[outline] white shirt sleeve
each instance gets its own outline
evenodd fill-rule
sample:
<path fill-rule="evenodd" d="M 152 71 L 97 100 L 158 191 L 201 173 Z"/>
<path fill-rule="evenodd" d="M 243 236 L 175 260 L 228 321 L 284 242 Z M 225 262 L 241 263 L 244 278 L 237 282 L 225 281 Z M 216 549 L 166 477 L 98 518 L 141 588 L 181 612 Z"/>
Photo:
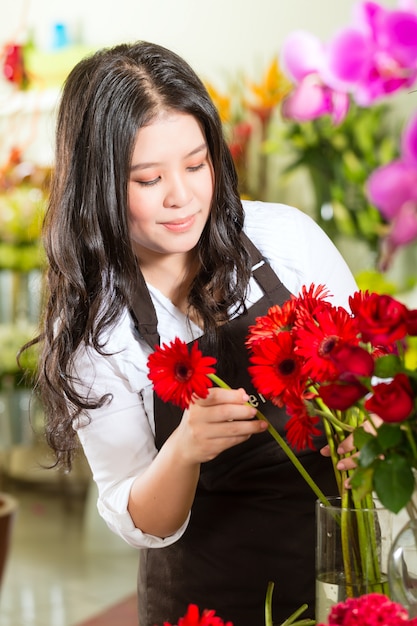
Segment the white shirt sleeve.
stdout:
<path fill-rule="evenodd" d="M 157 453 L 154 441 L 153 422 L 149 415 L 153 410 L 153 394 L 150 382 L 147 378 L 146 360 L 150 349 L 144 347 L 138 339 L 133 336 L 133 325 L 126 314 L 112 334 L 105 351 L 115 353 L 104 357 L 91 350 L 80 352 L 76 363 L 77 375 L 83 383 L 83 390 L 92 389 L 91 396 L 98 399 L 108 393 L 111 399 L 100 408 L 89 411 L 89 415 L 79 420 L 76 429 L 98 489 L 98 511 L 110 528 L 133 547 L 160 547 L 170 545 L 182 535 L 189 520 L 174 534 L 164 539 L 144 533 L 135 526 L 127 509 L 130 490 L 133 482 L 150 464 Z"/>
<path fill-rule="evenodd" d="M 348 266 L 333 243 L 311 217 L 296 208 L 280 204 L 247 201 L 243 203 L 245 210 L 245 232 L 262 253 L 280 279 L 290 292 L 297 296 L 303 285 L 309 286 L 313 283 L 317 285 L 322 284 L 326 286 L 332 296 L 330 300 L 332 304 L 349 308 L 348 299 L 358 288 Z"/>
<path fill-rule="evenodd" d="M 98 488 L 98 510 L 110 528 L 133 547 L 159 547 L 170 545 L 184 533 L 189 520 L 173 535 L 164 539 L 147 534 L 136 528 L 127 509 L 130 490 L 133 482 L 151 463 L 157 453 L 154 441 L 153 391 L 147 375 L 147 358 L 152 348 L 137 337 L 131 316 L 126 312 L 108 335 L 105 349 L 109 356 L 102 356 L 90 349 L 79 353 L 76 360 L 76 371 L 86 390 L 91 389 L 95 399 L 109 393 L 112 399 L 100 408 L 89 411 L 89 415 L 78 422 L 76 429 Z M 334 296 L 333 303 L 347 307 L 349 295 L 357 289 L 349 269 L 332 243 L 311 218 L 294 208 L 283 205 L 257 202 L 245 202 L 245 231 L 261 252 L 290 292 L 296 295 L 303 284 L 325 284 Z M 158 331 L 163 342 L 171 341 L 177 336 L 188 343 L 199 331 L 191 328 L 183 314 L 161 294 L 151 287 L 150 291 L 158 316 Z M 249 300 L 254 303 L 262 294 L 252 278 Z"/>

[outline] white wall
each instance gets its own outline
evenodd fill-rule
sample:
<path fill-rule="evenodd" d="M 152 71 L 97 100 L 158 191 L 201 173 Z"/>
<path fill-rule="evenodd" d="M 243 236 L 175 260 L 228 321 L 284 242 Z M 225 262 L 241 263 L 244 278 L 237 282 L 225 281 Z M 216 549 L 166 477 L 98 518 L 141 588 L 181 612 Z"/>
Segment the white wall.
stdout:
<path fill-rule="evenodd" d="M 36 44 L 46 49 L 51 43 L 53 23 L 64 22 L 75 31 L 81 31 L 86 44 L 99 47 L 125 41 L 145 39 L 168 46 L 185 57 L 201 75 L 209 79 L 218 78 L 221 73 L 239 68 L 249 72 L 265 65 L 280 49 L 281 42 L 288 33 L 297 28 L 306 28 L 325 40 L 337 28 L 344 25 L 349 20 L 355 0 L 118 0 L 108 3 L 103 0 L 17 0 L 9 2 L 2 0 L 3 7 L 0 11 L 0 45 L 11 38 L 26 36 L 29 31 L 33 33 Z M 383 0 L 385 6 L 396 6 L 395 0 Z"/>
<path fill-rule="evenodd" d="M 220 88 L 229 84 L 234 72 L 241 71 L 257 80 L 270 61 L 279 54 L 283 39 L 296 28 L 309 29 L 325 42 L 337 29 L 349 23 L 355 0 L 116 0 L 110 4 L 103 0 L 16 0 L 12 2 L 0 1 L 0 51 L 7 41 L 25 42 L 30 34 L 39 50 L 47 51 L 51 49 L 54 23 L 64 23 L 74 39 L 81 38 L 81 43 L 94 48 L 140 39 L 156 42 L 171 48 L 187 59 L 203 79 L 211 81 Z M 50 162 L 52 158 L 53 130 L 54 125 L 48 96 L 29 96 L 36 101 L 26 106 L 27 111 L 11 116 L 7 109 L 18 109 L 9 94 L 10 87 L 4 92 L 6 81 L 2 80 L 0 86 L 0 163 L 7 157 L 11 146 L 16 144 L 24 146 L 26 156 L 42 162 Z M 402 94 L 397 98 L 403 118 L 416 108 L 416 94 Z M 397 7 L 397 0 L 380 0 L 387 7 Z"/>

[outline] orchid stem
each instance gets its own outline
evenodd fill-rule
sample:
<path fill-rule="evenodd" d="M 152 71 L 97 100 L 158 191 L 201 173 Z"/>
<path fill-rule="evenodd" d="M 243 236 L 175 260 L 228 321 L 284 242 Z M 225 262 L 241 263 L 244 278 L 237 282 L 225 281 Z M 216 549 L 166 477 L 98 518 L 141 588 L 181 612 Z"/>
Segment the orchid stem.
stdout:
<path fill-rule="evenodd" d="M 265 416 L 257 409 L 256 415 L 257 419 L 265 421 L 268 425 L 268 431 L 285 453 L 316 495 L 325 506 L 330 506 L 330 503 L 318 486 L 312 479 L 290 447 Z M 219 387 L 227 389 L 231 389 L 231 387 L 215 374 L 208 374 L 208 377 Z M 249 401 L 248 405 L 253 406 Z"/>

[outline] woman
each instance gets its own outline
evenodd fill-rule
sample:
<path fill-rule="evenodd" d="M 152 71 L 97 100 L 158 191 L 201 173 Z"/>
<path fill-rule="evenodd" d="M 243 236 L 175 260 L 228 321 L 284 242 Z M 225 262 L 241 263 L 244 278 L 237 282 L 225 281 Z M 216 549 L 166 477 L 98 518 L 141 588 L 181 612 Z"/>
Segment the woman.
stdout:
<path fill-rule="evenodd" d="M 55 173 L 45 224 L 45 246 L 49 262 L 48 295 L 41 338 L 43 345 L 38 378 L 47 417 L 47 437 L 59 463 L 68 468 L 79 438 L 99 489 L 98 509 L 110 528 L 140 550 L 138 592 L 140 626 L 177 622 L 190 603 L 216 610 L 217 614 L 239 626 L 263 624 L 267 582 L 275 581 L 273 620 L 280 623 L 305 601 L 314 616 L 314 495 L 271 437 L 246 400 L 256 394 L 247 373 L 245 340 L 249 326 L 273 304 L 281 304 L 306 283 L 327 284 L 336 304 L 347 306 L 348 297 L 356 288 L 352 276 L 333 245 L 311 219 L 295 209 L 281 205 L 239 201 L 235 169 L 222 133 L 220 118 L 200 79 L 183 59 L 159 45 L 143 42 L 100 51 L 76 65 L 66 81 L 58 114 Z M 218 358 L 218 372 L 233 388 L 229 390 L 212 388 L 206 399 L 198 399 L 183 413 L 153 397 L 146 361 L 157 343 L 167 343 L 177 337 L 189 343 L 197 339 L 201 350 Z M 330 460 L 318 452 L 301 453 L 303 463 L 327 494 L 335 491 Z M 287 418 L 285 412 L 266 402 L 261 409 L 282 433 Z"/>

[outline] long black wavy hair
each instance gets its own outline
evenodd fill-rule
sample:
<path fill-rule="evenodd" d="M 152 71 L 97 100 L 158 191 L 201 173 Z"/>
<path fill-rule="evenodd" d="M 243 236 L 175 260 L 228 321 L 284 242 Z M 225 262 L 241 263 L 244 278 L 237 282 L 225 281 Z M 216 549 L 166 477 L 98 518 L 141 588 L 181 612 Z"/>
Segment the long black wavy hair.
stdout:
<path fill-rule="evenodd" d="M 250 262 L 241 238 L 244 215 L 237 188 L 236 171 L 222 131 L 219 115 L 202 82 L 183 58 L 163 47 L 146 41 L 103 49 L 79 62 L 69 75 L 64 85 L 57 117 L 55 163 L 49 203 L 44 223 L 44 245 L 48 259 L 47 296 L 40 335 L 36 339 L 42 346 L 36 383 L 46 412 L 46 434 L 49 445 L 54 450 L 57 464 L 69 469 L 77 440 L 72 423 L 83 411 L 101 406 L 108 398 L 94 398 L 81 392 L 73 373 L 73 356 L 81 344 L 88 345 L 104 355 L 103 331 L 114 325 L 133 299 L 140 270 L 130 242 L 127 213 L 127 194 L 130 166 L 138 129 L 150 123 L 161 111 L 174 110 L 193 115 L 200 124 L 207 142 L 214 172 L 214 191 L 210 214 L 198 245 L 199 268 L 189 291 L 189 306 L 195 309 L 203 321 L 208 344 L 219 344 L 221 329 L 231 308 L 244 310 L 244 301 L 250 274 Z"/>

